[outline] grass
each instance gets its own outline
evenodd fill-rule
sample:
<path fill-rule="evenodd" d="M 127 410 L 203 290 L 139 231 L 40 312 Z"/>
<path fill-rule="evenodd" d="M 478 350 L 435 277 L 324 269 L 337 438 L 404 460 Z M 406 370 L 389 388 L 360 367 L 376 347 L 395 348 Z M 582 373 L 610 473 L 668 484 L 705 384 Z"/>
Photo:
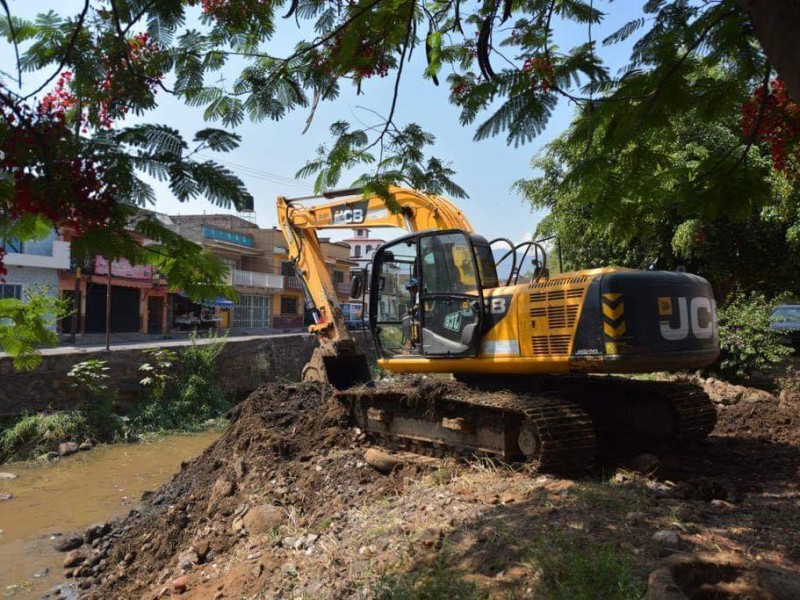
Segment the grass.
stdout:
<path fill-rule="evenodd" d="M 17 458 L 32 458 L 57 448 L 60 442 L 85 438 L 89 432 L 89 425 L 86 417 L 81 411 L 60 411 L 58 412 L 25 414 L 0 431 L 0 461 L 8 461 Z"/>
<path fill-rule="evenodd" d="M 538 539 L 527 551 L 527 560 L 540 574 L 540 584 L 537 588 L 537 598 L 545 598 L 578 600 L 583 599 L 626 600 L 643 597 L 646 589 L 645 579 L 637 573 L 634 565 L 627 552 L 613 544 L 597 542 L 579 532 L 569 533 L 551 527 L 545 536 Z"/>
<path fill-rule="evenodd" d="M 373 597 L 379 600 L 467 600 L 480 599 L 486 597 L 479 590 L 476 584 L 465 579 L 463 573 L 449 568 L 446 563 L 446 552 L 439 555 L 433 568 L 416 570 L 411 572 L 397 573 L 383 576 L 376 584 Z"/>

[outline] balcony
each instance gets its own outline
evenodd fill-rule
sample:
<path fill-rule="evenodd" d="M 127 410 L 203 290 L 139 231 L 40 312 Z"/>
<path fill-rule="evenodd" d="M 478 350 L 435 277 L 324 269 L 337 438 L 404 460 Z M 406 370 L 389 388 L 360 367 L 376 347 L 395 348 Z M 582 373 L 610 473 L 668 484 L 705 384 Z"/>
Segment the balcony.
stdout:
<path fill-rule="evenodd" d="M 280 290 L 284 289 L 284 277 L 279 275 L 270 274 L 236 269 L 231 269 L 229 276 L 229 283 L 235 286 L 249 287 L 276 290 Z"/>
<path fill-rule="evenodd" d="M 8 266 L 33 267 L 56 269 L 70 269 L 70 244 L 63 241 L 48 239 L 37 241 L 31 241 L 14 244 L 9 242 L 6 246 L 7 253 L 3 263 Z"/>

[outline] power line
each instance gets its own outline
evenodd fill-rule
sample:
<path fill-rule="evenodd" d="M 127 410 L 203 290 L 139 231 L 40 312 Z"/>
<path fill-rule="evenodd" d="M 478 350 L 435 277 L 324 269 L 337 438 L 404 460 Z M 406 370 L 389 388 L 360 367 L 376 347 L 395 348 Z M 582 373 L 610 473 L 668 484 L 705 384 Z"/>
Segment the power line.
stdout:
<path fill-rule="evenodd" d="M 312 190 L 313 186 L 299 182 L 295 179 L 287 177 L 282 175 L 236 163 L 213 157 L 208 156 L 202 153 L 198 153 L 198 155 L 208 159 L 217 161 L 228 166 L 235 168 L 244 175 L 270 182 L 294 187 L 299 189 Z"/>

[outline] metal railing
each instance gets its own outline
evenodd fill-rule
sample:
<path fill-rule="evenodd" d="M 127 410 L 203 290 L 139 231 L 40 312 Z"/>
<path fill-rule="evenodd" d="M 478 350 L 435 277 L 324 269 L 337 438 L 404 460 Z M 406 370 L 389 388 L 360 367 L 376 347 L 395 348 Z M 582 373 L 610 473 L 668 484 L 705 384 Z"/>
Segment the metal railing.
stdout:
<path fill-rule="evenodd" d="M 284 289 L 284 277 L 279 275 L 242 270 L 236 269 L 231 270 L 230 279 L 233 285 L 261 288 L 276 289 Z"/>

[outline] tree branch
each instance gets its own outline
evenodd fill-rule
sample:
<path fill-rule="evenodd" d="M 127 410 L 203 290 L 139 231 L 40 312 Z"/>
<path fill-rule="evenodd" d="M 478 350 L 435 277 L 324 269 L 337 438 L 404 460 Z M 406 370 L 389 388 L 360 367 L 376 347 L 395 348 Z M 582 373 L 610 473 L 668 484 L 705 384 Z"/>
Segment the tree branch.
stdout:
<path fill-rule="evenodd" d="M 22 87 L 22 70 L 16 32 L 11 14 L 6 0 L 0 0 L 6 14 L 9 26 L 9 29 L 14 47 L 16 62 L 17 63 L 18 79 L 17 83 L 20 88 Z"/>
<path fill-rule="evenodd" d="M 44 89 L 61 73 L 71 54 L 77 41 L 78 36 L 83 26 L 90 4 L 90 0 L 85 0 L 83 9 L 78 18 L 75 29 L 68 44 L 67 48 L 62 58 L 58 67 L 52 75 L 42 84 L 32 92 L 21 99 L 23 101 L 27 100 L 39 93 Z"/>

